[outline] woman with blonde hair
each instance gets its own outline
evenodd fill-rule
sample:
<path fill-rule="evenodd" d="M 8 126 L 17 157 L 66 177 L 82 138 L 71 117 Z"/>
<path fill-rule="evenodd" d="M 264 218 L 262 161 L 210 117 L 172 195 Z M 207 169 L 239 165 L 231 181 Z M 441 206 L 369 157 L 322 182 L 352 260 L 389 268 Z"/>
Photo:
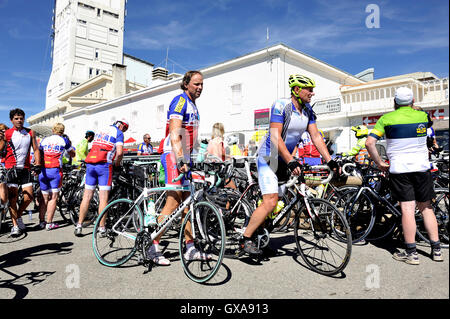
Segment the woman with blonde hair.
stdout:
<path fill-rule="evenodd" d="M 208 144 L 207 152 L 210 156 L 211 155 L 215 156 L 223 161 L 225 160 L 224 136 L 224 125 L 221 123 L 215 123 L 212 128 L 212 134 L 211 139 Z"/>
<path fill-rule="evenodd" d="M 43 202 L 40 206 L 40 215 L 39 213 L 40 222 L 39 226 L 42 230 L 44 227 L 48 230 L 52 230 L 60 226 L 52 221 L 56 208 L 58 197 L 62 184 L 62 165 L 63 163 L 62 158 L 65 151 L 73 158 L 75 155 L 75 151 L 68 137 L 64 135 L 65 126 L 61 123 L 56 123 L 52 129 L 53 135 L 45 138 L 41 141 L 39 149 L 43 152 L 44 166 L 39 176 L 40 187 L 43 198 Z M 47 220 L 45 220 L 45 215 L 47 212 Z"/>

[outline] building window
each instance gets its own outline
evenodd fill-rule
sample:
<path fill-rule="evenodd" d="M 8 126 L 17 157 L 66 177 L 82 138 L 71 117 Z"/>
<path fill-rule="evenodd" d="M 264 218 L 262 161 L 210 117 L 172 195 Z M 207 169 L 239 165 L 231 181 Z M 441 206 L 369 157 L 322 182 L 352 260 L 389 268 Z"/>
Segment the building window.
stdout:
<path fill-rule="evenodd" d="M 93 75 L 93 69 L 91 66 L 89 69 L 89 77 L 90 79 Z"/>
<path fill-rule="evenodd" d="M 93 59 L 98 60 L 99 58 L 99 49 L 96 48 L 95 51 L 95 58 Z"/>
<path fill-rule="evenodd" d="M 101 17 L 101 9 L 97 8 L 97 17 Z"/>
<path fill-rule="evenodd" d="M 119 17 L 119 15 L 105 10 L 102 12 L 106 15 L 108 15 L 118 19 Z"/>
<path fill-rule="evenodd" d="M 236 84 L 231 86 L 232 96 L 232 102 L 231 113 L 239 113 L 241 112 L 242 102 L 242 84 Z"/>
<path fill-rule="evenodd" d="M 165 122 L 164 117 L 164 105 L 161 105 L 157 106 L 157 114 L 156 119 L 157 119 L 156 123 L 156 127 L 159 128 L 163 128 Z"/>

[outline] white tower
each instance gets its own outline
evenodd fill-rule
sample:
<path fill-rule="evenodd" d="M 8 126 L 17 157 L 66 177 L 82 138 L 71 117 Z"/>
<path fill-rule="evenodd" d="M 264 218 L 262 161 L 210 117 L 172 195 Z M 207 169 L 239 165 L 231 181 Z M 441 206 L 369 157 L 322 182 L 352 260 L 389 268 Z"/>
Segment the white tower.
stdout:
<path fill-rule="evenodd" d="M 52 71 L 47 85 L 45 109 L 49 109 L 59 103 L 57 97 L 64 92 L 101 73 L 111 73 L 113 63 L 123 64 L 123 44 L 124 24 L 126 0 L 55 0 L 53 23 L 53 47 L 52 56 L 53 60 Z"/>

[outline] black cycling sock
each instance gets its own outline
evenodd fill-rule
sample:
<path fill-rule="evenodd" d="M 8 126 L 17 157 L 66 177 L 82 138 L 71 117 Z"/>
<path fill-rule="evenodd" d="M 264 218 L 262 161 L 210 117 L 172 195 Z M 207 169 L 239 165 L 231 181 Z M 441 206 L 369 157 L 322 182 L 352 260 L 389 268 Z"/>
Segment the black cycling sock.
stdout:
<path fill-rule="evenodd" d="M 439 240 L 435 242 L 430 240 L 430 243 L 432 250 L 439 250 L 440 248 L 440 242 Z"/>
<path fill-rule="evenodd" d="M 416 243 L 405 243 L 406 249 L 406 253 L 409 254 L 416 252 Z"/>

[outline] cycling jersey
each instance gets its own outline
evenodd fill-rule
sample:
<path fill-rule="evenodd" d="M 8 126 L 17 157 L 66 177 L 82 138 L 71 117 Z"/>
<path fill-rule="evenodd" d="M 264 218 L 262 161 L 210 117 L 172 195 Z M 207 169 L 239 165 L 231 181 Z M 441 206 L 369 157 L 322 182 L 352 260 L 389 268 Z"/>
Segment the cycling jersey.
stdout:
<path fill-rule="evenodd" d="M 166 136 L 164 144 L 164 153 L 172 151 L 172 147 L 170 138 L 169 133 L 169 123 L 171 119 L 177 119 L 182 120 L 182 128 L 184 131 L 183 140 L 183 144 L 185 143 L 187 151 L 190 153 L 192 152 L 194 145 L 197 140 L 198 136 L 198 132 L 199 122 L 200 118 L 198 110 L 195 104 L 188 96 L 184 91 L 183 93 L 175 97 L 172 101 L 169 108 L 167 116 L 166 132 Z"/>
<path fill-rule="evenodd" d="M 292 153 L 295 147 L 297 146 L 301 139 L 302 134 L 306 131 L 309 124 L 314 124 L 316 119 L 315 115 L 310 105 L 307 103 L 301 113 L 295 108 L 290 99 L 282 99 L 275 102 L 272 107 L 270 121 L 272 123 L 283 123 L 282 138 L 289 152 Z M 270 130 L 269 131 L 264 138 L 258 153 L 259 156 L 270 156 L 271 148 L 276 149 L 276 145 L 271 145 Z M 278 160 L 282 160 L 280 156 Z"/>
<path fill-rule="evenodd" d="M 141 155 L 151 155 L 153 152 L 153 148 L 151 144 L 148 144 L 148 145 L 144 142 L 140 144 L 139 143 L 137 150 L 137 151 L 141 153 Z"/>
<path fill-rule="evenodd" d="M 270 123 L 283 123 L 283 127 L 281 136 L 289 152 L 292 153 L 294 149 L 299 142 L 303 133 L 307 130 L 309 124 L 314 124 L 316 117 L 310 105 L 306 104 L 304 109 L 300 112 L 295 108 L 290 99 L 283 99 L 275 102 L 271 110 Z M 257 164 L 258 170 L 258 180 L 262 195 L 277 193 L 280 195 L 283 191 L 278 189 L 278 181 L 287 179 L 287 165 L 278 153 L 272 155 L 271 152 L 277 152 L 277 145 L 271 145 L 270 129 L 264 139 L 258 152 Z M 271 158 L 277 159 L 277 161 L 270 161 Z"/>
<path fill-rule="evenodd" d="M 105 130 L 101 131 L 95 135 L 93 142 L 92 147 L 84 162 L 93 164 L 98 163 L 112 163 L 115 157 L 116 153 L 116 145 L 123 145 L 124 141 L 124 137 L 123 132 L 113 125 L 111 125 Z"/>
<path fill-rule="evenodd" d="M 390 172 L 396 174 L 403 173 L 427 171 L 430 167 L 428 156 L 427 140 L 427 128 L 431 126 L 432 122 L 428 114 L 422 111 L 415 110 L 408 106 L 404 106 L 382 116 L 377 122 L 370 134 L 374 138 L 379 139 L 384 135 L 386 135 L 387 156 L 390 162 Z"/>
<path fill-rule="evenodd" d="M 13 167 L 22 168 L 30 168 L 30 149 L 32 144 L 32 140 L 34 133 L 31 129 L 25 128 L 18 130 L 13 127 L 13 128 L 6 130 L 4 134 L 5 136 L 6 147 L 5 164 L 5 168 L 9 169 Z"/>
<path fill-rule="evenodd" d="M 63 155 L 66 150 L 69 151 L 73 150 L 73 148 L 70 141 L 65 137 L 56 134 L 45 138 L 41 141 L 39 149 L 43 151 L 44 157 L 44 168 L 51 168 L 62 167 L 63 162 L 62 159 Z"/>

